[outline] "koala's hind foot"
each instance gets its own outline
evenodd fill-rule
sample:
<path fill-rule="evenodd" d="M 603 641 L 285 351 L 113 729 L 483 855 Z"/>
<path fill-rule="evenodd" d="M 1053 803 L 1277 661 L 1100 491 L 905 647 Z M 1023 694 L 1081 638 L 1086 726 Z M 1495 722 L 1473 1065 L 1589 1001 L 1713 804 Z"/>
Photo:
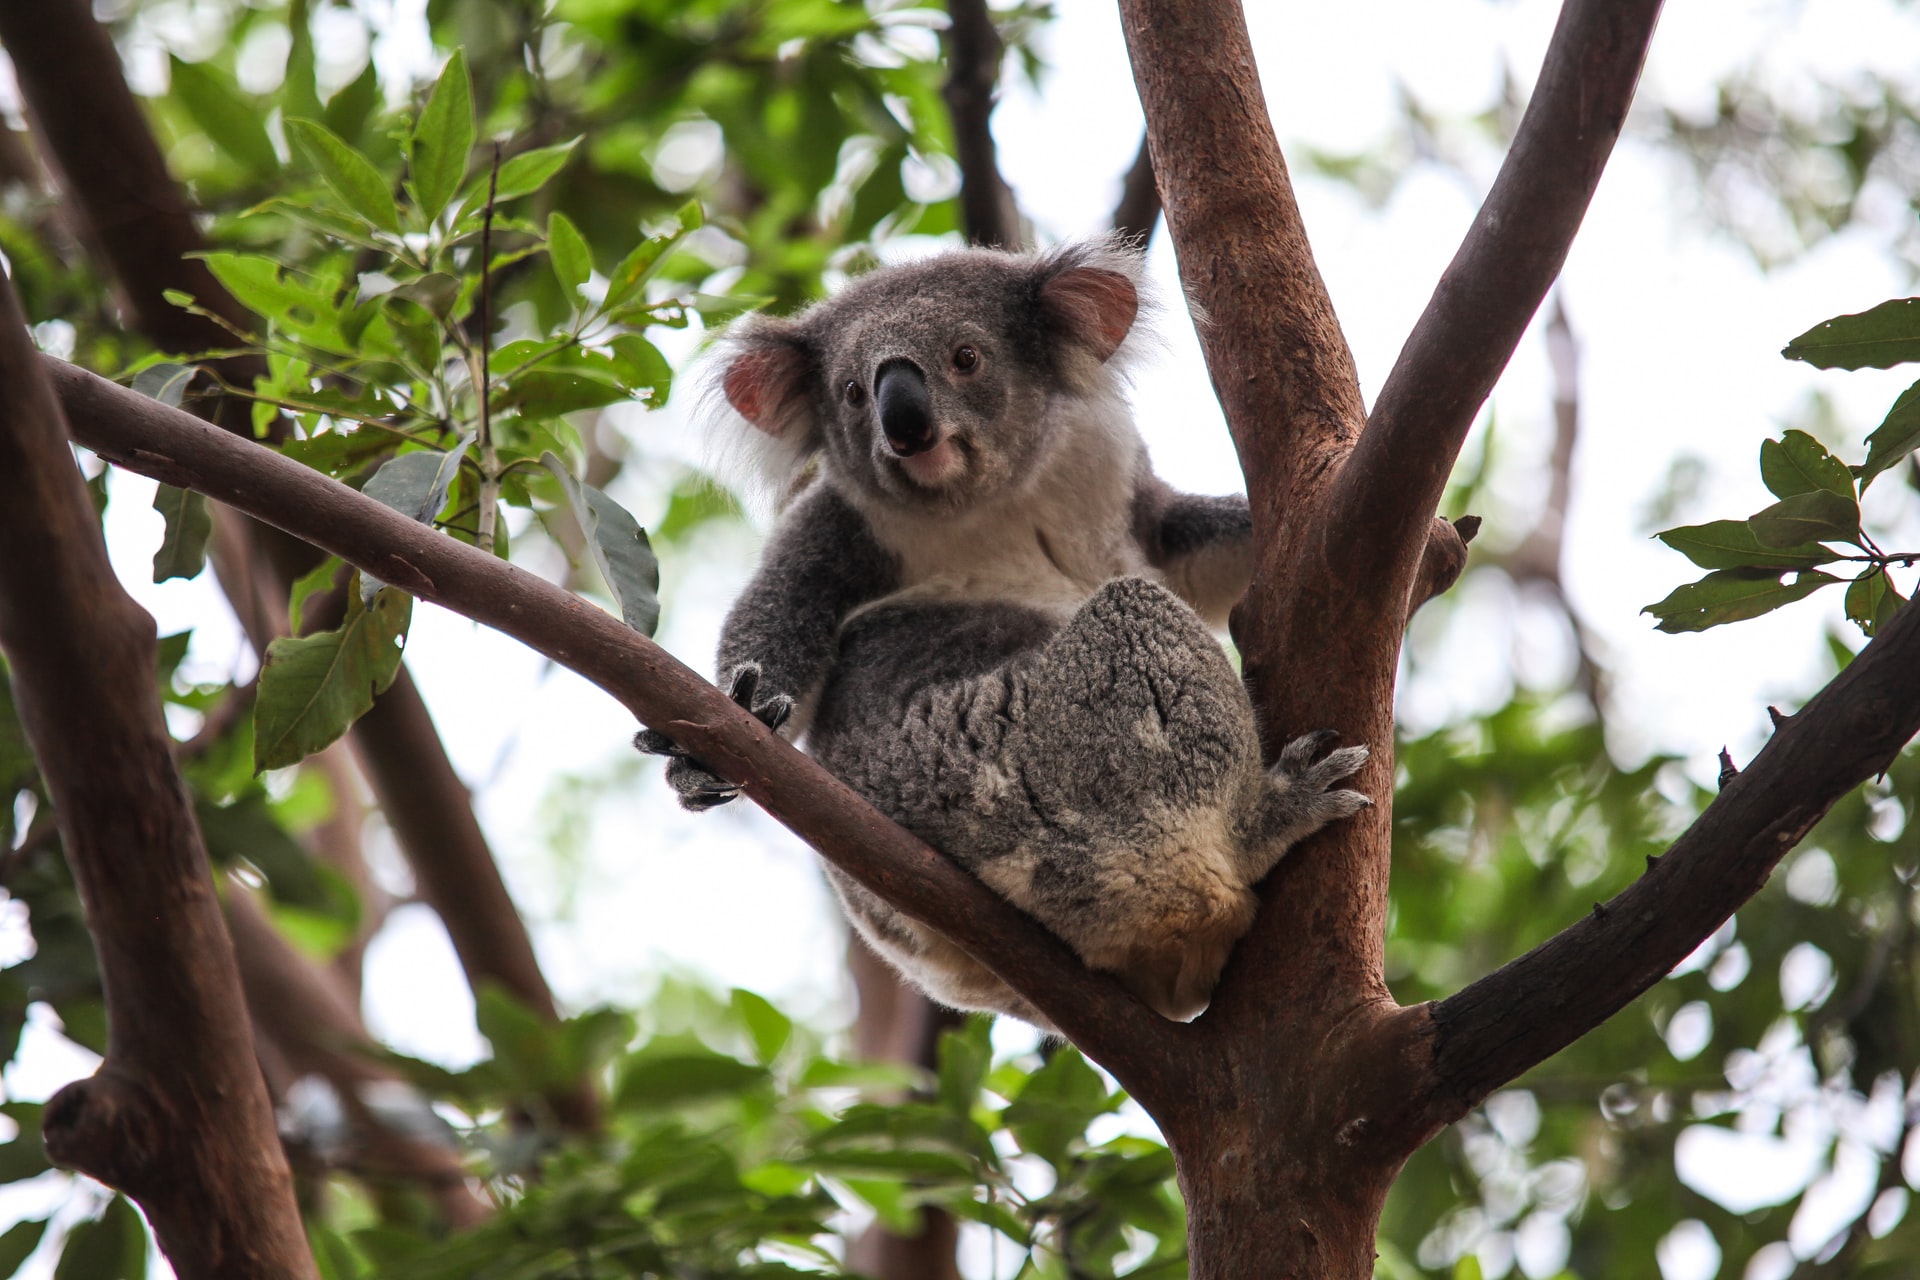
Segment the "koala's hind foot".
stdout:
<path fill-rule="evenodd" d="M 1289 847 L 1331 823 L 1370 807 L 1373 801 L 1359 791 L 1333 788 L 1334 784 L 1353 775 L 1365 764 L 1369 753 L 1364 744 L 1334 750 L 1317 759 L 1321 751 L 1339 737 L 1333 730 L 1320 730 L 1297 737 L 1284 748 L 1278 761 L 1267 773 L 1268 789 L 1260 819 L 1260 837 L 1249 852 L 1266 863 L 1249 869 L 1254 880 L 1264 875 Z"/>
<path fill-rule="evenodd" d="M 733 801 L 741 788 L 716 774 L 679 748 L 667 735 L 646 727 L 634 735 L 633 745 L 640 752 L 668 757 L 667 779 L 683 807 L 696 813 Z M 786 695 L 757 696 L 762 673 L 758 663 L 745 663 L 736 668 L 728 680 L 728 697 L 777 734 L 792 713 L 794 700 Z"/>

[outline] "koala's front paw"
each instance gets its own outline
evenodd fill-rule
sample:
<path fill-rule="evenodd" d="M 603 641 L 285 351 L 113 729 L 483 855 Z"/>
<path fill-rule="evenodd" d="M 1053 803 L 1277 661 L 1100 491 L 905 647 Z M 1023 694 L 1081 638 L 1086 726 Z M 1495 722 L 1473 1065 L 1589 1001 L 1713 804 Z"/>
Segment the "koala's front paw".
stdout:
<path fill-rule="evenodd" d="M 734 800 L 740 793 L 739 786 L 721 777 L 697 761 L 661 732 L 648 728 L 636 733 L 632 743 L 639 751 L 668 757 L 667 780 L 676 793 L 682 807 L 698 813 Z M 794 699 L 782 693 L 756 700 L 762 672 L 757 664 L 748 663 L 736 668 L 730 679 L 727 692 L 731 700 L 754 715 L 771 731 L 777 732 L 790 716 L 794 706 Z"/>
<path fill-rule="evenodd" d="M 1329 790 L 1334 784 L 1356 773 L 1368 759 L 1368 750 L 1363 744 L 1335 750 L 1316 760 L 1318 753 L 1339 738 L 1333 730 L 1319 730 L 1294 739 L 1282 752 L 1279 760 L 1269 772 L 1285 812 L 1286 825 L 1294 831 L 1296 839 L 1371 806 L 1371 799 L 1355 790 Z"/>

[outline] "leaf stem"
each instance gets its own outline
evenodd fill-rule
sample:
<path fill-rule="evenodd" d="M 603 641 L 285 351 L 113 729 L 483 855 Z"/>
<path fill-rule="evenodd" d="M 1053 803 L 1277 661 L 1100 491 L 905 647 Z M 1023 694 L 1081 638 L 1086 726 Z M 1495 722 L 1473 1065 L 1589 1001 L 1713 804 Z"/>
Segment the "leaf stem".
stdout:
<path fill-rule="evenodd" d="M 481 282 L 478 301 L 480 316 L 476 386 L 481 476 L 475 542 L 480 550 L 493 555 L 501 473 L 499 460 L 490 428 L 490 353 L 492 337 L 491 310 L 491 235 L 501 163 L 501 145 L 494 141 L 488 195 L 483 217 L 481 248 Z"/>

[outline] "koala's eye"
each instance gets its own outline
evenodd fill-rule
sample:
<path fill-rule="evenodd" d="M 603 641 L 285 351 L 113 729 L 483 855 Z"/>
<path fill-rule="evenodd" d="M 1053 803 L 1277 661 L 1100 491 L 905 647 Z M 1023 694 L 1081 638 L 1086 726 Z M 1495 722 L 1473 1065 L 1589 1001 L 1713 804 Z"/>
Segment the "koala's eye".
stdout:
<path fill-rule="evenodd" d="M 952 360 L 954 368 L 962 373 L 971 371 L 979 364 L 979 356 L 977 351 L 972 345 L 961 345 L 954 352 Z"/>
<path fill-rule="evenodd" d="M 858 381 L 849 379 L 844 386 L 844 395 L 848 404 L 857 407 L 862 403 L 865 397 L 865 390 Z"/>

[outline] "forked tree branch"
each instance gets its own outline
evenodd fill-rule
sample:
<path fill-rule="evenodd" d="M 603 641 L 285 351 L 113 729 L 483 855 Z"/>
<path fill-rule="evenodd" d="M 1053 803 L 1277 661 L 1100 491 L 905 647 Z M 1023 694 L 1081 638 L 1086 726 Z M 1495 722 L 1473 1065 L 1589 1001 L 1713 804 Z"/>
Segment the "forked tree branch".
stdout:
<path fill-rule="evenodd" d="M 970 875 L 895 824 L 665 651 L 602 610 L 536 577 L 457 542 L 269 449 L 235 438 L 192 417 L 60 361 L 45 361 L 76 439 L 116 465 L 208 495 L 284 529 L 403 589 L 510 635 L 595 683 L 730 780 L 842 870 L 898 908 L 950 938 L 1028 999 L 1147 1104 L 1176 1094 L 1179 1055 L 1171 1050 L 1184 1028 L 1160 1018 L 1106 975 L 1090 972 L 1063 943 Z"/>
<path fill-rule="evenodd" d="M 1797 714 L 1785 720 L 1751 764 L 1728 784 L 1683 835 L 1632 885 L 1544 944 L 1446 999 L 1405 1013 L 1430 1023 L 1431 1060 L 1411 1089 L 1405 1134 L 1413 1146 L 1506 1083 L 1611 1017 L 1677 965 L 1762 887 L 1774 868 L 1841 796 L 1884 770 L 1920 728 L 1920 609 L 1906 607 L 1838 676 Z"/>
<path fill-rule="evenodd" d="M 949 110 L 962 182 L 960 196 L 963 224 L 972 243 L 1015 250 L 1022 246 L 1021 220 L 1015 199 L 997 166 L 997 148 L 991 132 L 991 119 L 1004 47 L 985 0 L 949 0 L 950 25 L 944 37 L 949 71 L 942 93 Z"/>
<path fill-rule="evenodd" d="M 63 431 L 61 415 L 10 284 L 0 280 L 0 472 L 10 477 L 9 497 L 0 510 L 0 633 L 20 717 L 45 781 L 98 955 L 109 1026 L 109 1053 L 96 1075 L 61 1089 L 45 1108 L 42 1130 L 50 1157 L 127 1192 L 140 1204 L 178 1272 L 197 1279 L 316 1276 L 253 1047 L 232 948 L 223 924 L 210 868 L 164 724 L 155 678 L 155 625 L 114 580 L 96 518 Z"/>
<path fill-rule="evenodd" d="M 1341 569 L 1356 580 L 1395 579 L 1411 561 L 1469 428 L 1563 264 L 1625 119 L 1659 12 L 1661 0 L 1566 0 L 1533 95 L 1492 188 L 1385 382 L 1364 433 L 1343 471 L 1334 518 L 1342 529 L 1367 530 L 1367 536 L 1342 542 Z"/>

